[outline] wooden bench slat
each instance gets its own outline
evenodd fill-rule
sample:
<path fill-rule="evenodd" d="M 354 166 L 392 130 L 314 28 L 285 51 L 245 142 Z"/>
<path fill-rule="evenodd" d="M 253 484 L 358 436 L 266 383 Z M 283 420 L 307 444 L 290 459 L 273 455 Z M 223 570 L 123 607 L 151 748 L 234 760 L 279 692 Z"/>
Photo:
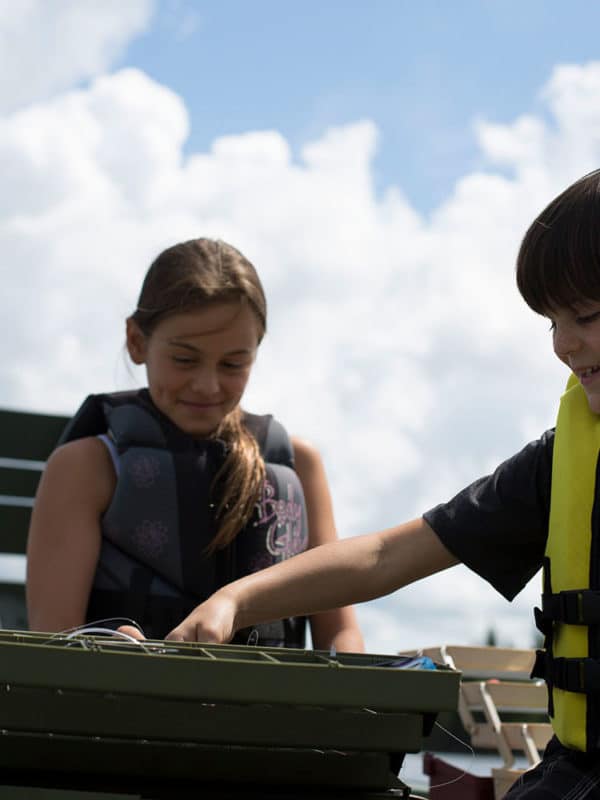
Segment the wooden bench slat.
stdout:
<path fill-rule="evenodd" d="M 27 620 L 25 598 L 25 586 L 21 583 L 0 583 L 0 600 L 1 604 L 0 623 L 0 627 L 22 630 L 27 629 Z"/>
<path fill-rule="evenodd" d="M 488 723 L 481 723 L 471 735 L 471 742 L 473 746 L 485 749 L 498 749 L 498 737 L 492 726 Z M 524 752 L 525 748 L 522 732 L 524 723 L 514 722 L 516 723 L 501 723 L 501 732 L 507 743 L 512 750 Z M 552 736 L 553 730 L 550 723 L 526 723 L 526 729 L 538 749 L 544 749 Z"/>
<path fill-rule="evenodd" d="M 532 713 L 536 711 L 546 712 L 548 701 L 547 689 L 545 683 L 533 683 L 498 681 L 484 681 L 485 690 L 494 702 L 499 711 L 524 711 Z M 479 681 L 463 681 L 460 688 L 471 708 L 476 709 L 483 707 Z"/>
<path fill-rule="evenodd" d="M 447 645 L 442 647 L 435 647 L 423 648 L 422 653 L 430 657 L 435 661 L 446 663 L 449 657 L 454 663 L 456 668 L 467 674 L 483 677 L 519 677 L 528 678 L 535 659 L 535 654 L 533 650 L 480 646 Z"/>
<path fill-rule="evenodd" d="M 40 478 L 42 472 L 29 469 L 8 468 L 0 466 L 0 495 L 14 496 L 34 498 Z"/>
<path fill-rule="evenodd" d="M 550 723 L 526 723 L 526 729 L 527 733 L 533 740 L 537 748 L 543 750 L 550 740 L 553 734 L 553 729 Z M 524 724 L 516 722 L 512 723 L 502 723 L 502 732 L 506 737 L 510 746 L 515 750 L 522 749 L 522 745 L 523 737 L 522 733 Z"/>
<path fill-rule="evenodd" d="M 57 415 L 48 415 L 0 409 L 0 455 L 9 458 L 18 458 L 45 461 L 57 442 L 69 418 Z"/>
<path fill-rule="evenodd" d="M 14 506 L 4 506 L 0 508 L 0 532 L 1 552 L 12 554 L 24 554 L 26 550 L 27 535 L 31 513 L 31 509 Z"/>
<path fill-rule="evenodd" d="M 32 505 L 44 464 L 69 420 L 67 416 L 39 414 L 8 409 L 0 409 L 0 554 L 25 554 Z"/>
<path fill-rule="evenodd" d="M 495 798 L 503 798 L 515 781 L 527 770 L 501 767 L 503 768 L 491 768 L 494 788 L 494 794 Z"/>

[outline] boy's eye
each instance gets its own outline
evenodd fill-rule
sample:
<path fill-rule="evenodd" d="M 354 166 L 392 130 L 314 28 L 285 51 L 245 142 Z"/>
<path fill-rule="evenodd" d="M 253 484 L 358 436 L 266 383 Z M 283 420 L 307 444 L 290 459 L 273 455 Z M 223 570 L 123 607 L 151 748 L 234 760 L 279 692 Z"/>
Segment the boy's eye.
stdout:
<path fill-rule="evenodd" d="M 549 330 L 550 332 L 554 332 L 556 329 L 556 324 L 555 322 L 551 320 L 550 323 Z"/>
<path fill-rule="evenodd" d="M 577 323 L 585 325 L 595 321 L 600 318 L 600 311 L 596 311 L 592 313 L 580 316 L 577 319 Z"/>

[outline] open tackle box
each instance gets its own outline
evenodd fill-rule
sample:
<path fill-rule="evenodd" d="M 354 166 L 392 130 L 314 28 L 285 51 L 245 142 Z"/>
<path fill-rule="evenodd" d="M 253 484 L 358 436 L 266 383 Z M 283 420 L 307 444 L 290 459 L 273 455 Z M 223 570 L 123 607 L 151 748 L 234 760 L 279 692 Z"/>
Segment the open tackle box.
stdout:
<path fill-rule="evenodd" d="M 149 641 L 140 644 L 86 634 L 70 636 L 0 630 L 0 786 L 58 787 L 157 798 L 299 797 L 332 798 L 408 797 L 408 790 L 397 776 L 405 753 L 420 751 L 438 712 L 456 709 L 460 674 L 441 665 L 436 670 L 393 667 L 396 657 L 259 647 Z"/>

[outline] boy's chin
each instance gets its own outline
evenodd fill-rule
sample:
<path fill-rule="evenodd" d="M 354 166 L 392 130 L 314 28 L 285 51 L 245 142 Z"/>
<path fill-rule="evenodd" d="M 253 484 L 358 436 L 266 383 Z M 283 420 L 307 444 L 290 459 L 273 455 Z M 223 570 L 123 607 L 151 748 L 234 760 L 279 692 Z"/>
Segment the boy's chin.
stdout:
<path fill-rule="evenodd" d="M 588 402 L 590 410 L 594 413 L 600 415 L 600 393 L 590 393 L 586 392 L 586 395 Z"/>

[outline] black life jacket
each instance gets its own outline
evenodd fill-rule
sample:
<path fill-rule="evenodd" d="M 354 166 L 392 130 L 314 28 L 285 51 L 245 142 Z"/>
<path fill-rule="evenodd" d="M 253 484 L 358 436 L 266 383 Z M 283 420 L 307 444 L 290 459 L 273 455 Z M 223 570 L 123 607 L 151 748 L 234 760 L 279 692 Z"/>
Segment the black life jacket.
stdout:
<path fill-rule="evenodd" d="M 229 545 L 210 556 L 205 551 L 218 529 L 215 517 L 218 498 L 211 497 L 211 486 L 227 454 L 226 444 L 218 439 L 197 440 L 183 432 L 155 407 L 147 389 L 89 396 L 64 431 L 60 443 L 107 433 L 119 454 L 117 483 L 111 502 L 102 519 L 102 545 L 85 618 L 89 621 L 124 615 L 138 621 L 148 638 L 163 638 L 199 604 L 226 583 L 269 566 L 306 549 L 307 541 L 306 509 L 301 483 L 293 468 L 292 445 L 283 427 L 273 417 L 244 414 L 244 423 L 257 440 L 266 466 L 266 479 L 253 517 Z M 238 632 L 233 642 L 304 648 L 306 619 L 302 617 L 282 620 Z"/>

